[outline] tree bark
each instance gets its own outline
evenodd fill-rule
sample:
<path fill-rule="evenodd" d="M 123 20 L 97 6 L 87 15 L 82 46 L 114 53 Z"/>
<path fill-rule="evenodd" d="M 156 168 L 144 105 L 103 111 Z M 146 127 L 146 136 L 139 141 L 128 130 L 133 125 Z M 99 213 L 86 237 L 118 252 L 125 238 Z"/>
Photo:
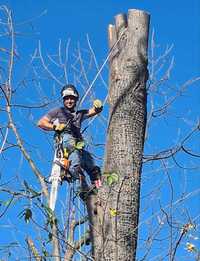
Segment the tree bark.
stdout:
<path fill-rule="evenodd" d="M 146 82 L 148 78 L 147 62 L 148 64 L 147 56 L 149 21 L 149 15 L 142 11 L 133 9 L 128 11 L 128 16 L 121 14 L 116 16 L 115 25 L 109 25 L 108 31 L 109 35 L 109 44 L 112 54 L 110 60 L 109 99 L 110 109 L 105 158 L 104 167 L 104 172 L 109 173 L 116 173 L 119 178 L 117 182 L 109 186 L 104 179 L 104 185 L 98 194 L 96 219 L 93 219 L 93 256 L 95 260 L 116 260 L 114 261 L 123 260 L 135 260 L 137 243 L 137 232 L 139 212 L 140 188 L 140 180 L 143 149 L 146 120 Z"/>

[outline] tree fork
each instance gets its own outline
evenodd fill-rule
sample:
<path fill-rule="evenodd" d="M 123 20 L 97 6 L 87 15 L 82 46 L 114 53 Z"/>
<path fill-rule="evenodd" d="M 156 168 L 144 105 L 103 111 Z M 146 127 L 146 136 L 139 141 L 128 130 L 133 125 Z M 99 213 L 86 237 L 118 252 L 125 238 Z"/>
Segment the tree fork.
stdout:
<path fill-rule="evenodd" d="M 149 22 L 150 18 L 148 14 L 139 10 L 132 9 L 128 11 L 128 17 L 124 14 L 120 14 L 115 17 L 115 25 L 109 25 L 108 30 L 109 46 L 112 53 L 110 60 L 109 95 L 109 101 L 110 107 L 104 167 L 104 172 L 110 173 L 115 172 L 119 177 L 118 182 L 109 186 L 104 183 L 104 185 L 98 194 L 96 219 L 93 219 L 93 255 L 95 260 L 116 260 L 131 260 L 135 260 L 137 243 L 137 232 L 139 212 L 140 188 L 140 181 L 146 119 L 146 82 L 148 78 L 148 73 L 147 66 L 148 62 L 147 57 L 148 40 Z"/>

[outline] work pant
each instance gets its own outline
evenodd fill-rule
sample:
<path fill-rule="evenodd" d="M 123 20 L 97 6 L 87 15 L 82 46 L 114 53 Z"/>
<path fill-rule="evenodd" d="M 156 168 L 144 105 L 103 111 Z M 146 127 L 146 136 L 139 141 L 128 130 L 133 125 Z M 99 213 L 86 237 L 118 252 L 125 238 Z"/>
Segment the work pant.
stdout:
<path fill-rule="evenodd" d="M 74 178 L 78 178 L 80 173 L 77 173 L 81 166 L 81 168 L 86 171 L 89 176 L 91 181 L 92 181 L 96 178 L 94 177 L 93 176 L 93 171 L 95 168 L 95 164 L 93 159 L 90 153 L 82 148 L 81 150 L 75 149 L 76 139 L 71 135 L 67 133 L 64 133 L 62 136 L 63 148 L 66 148 L 69 153 L 69 158 L 68 158 L 71 162 L 70 166 L 69 171 Z"/>

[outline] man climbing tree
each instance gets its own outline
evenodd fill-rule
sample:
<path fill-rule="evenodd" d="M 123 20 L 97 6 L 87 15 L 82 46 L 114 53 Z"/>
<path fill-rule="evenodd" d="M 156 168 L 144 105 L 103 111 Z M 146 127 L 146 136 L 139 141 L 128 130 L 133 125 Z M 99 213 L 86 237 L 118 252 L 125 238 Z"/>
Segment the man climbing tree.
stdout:
<path fill-rule="evenodd" d="M 63 175 L 59 177 L 62 180 L 72 181 L 75 180 L 79 180 L 82 188 L 86 184 L 84 175 L 83 170 L 85 170 L 89 176 L 92 184 L 94 188 L 99 188 L 101 185 L 101 175 L 100 168 L 96 166 L 92 157 L 90 153 L 84 149 L 84 143 L 83 138 L 81 134 L 81 125 L 83 121 L 87 119 L 96 115 L 101 112 L 103 108 L 101 100 L 95 100 L 93 103 L 93 107 L 88 110 L 76 110 L 76 105 L 79 98 L 79 94 L 76 88 L 72 84 L 68 84 L 63 87 L 61 91 L 61 95 L 63 99 L 63 103 L 64 107 L 56 108 L 50 111 L 41 118 L 38 123 L 38 126 L 44 130 L 49 131 L 55 131 L 55 138 L 56 144 L 61 144 L 62 155 L 53 163 L 60 166 L 62 171 Z"/>

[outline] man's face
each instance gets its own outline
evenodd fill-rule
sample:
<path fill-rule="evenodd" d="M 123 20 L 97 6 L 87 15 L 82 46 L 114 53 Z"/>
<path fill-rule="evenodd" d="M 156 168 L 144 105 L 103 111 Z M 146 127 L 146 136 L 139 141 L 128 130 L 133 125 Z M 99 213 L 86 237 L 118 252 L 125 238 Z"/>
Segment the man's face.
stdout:
<path fill-rule="evenodd" d="M 63 102 L 65 107 L 68 109 L 74 109 L 74 108 L 76 105 L 76 98 L 73 96 L 67 96 L 63 98 Z"/>

